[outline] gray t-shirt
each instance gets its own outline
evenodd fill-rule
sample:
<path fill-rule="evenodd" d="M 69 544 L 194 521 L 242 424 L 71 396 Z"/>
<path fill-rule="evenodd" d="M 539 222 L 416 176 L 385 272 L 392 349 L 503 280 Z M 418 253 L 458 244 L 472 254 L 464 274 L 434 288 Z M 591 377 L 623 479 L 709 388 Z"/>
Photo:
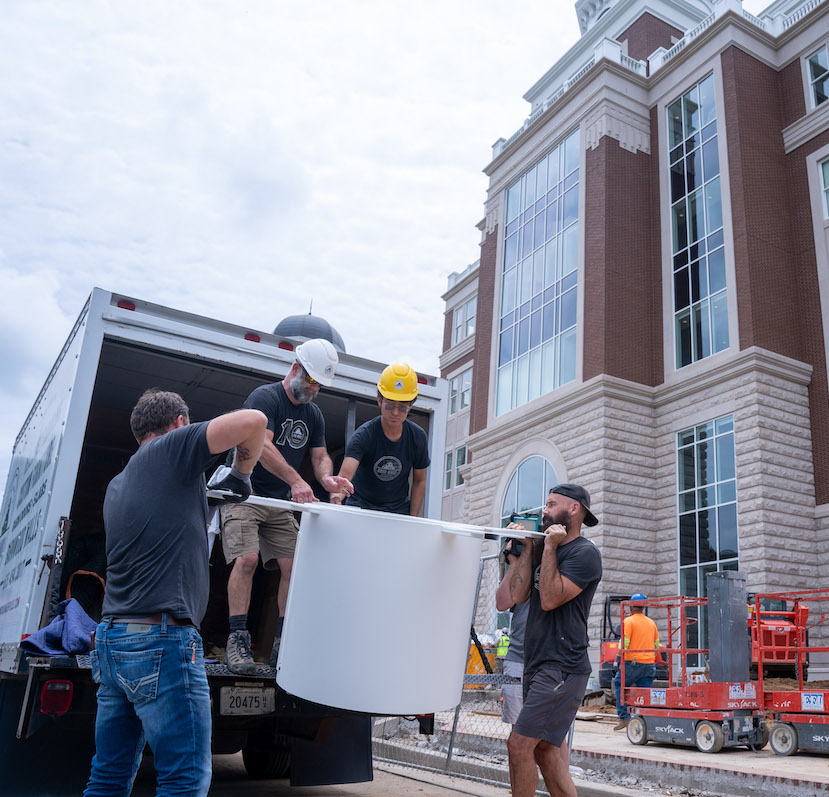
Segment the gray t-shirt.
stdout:
<path fill-rule="evenodd" d="M 206 439 L 207 421 L 175 429 L 140 446 L 123 471 L 112 480 L 107 489 L 103 508 L 107 561 L 106 586 L 102 617 L 142 617 L 166 611 L 178 618 L 190 620 L 198 628 L 206 610 L 209 592 L 207 525 L 207 506 L 204 473 L 213 460 Z"/>
<path fill-rule="evenodd" d="M 294 405 L 287 396 L 283 384 L 279 382 L 261 386 L 253 391 L 244 402 L 244 408 L 261 410 L 267 417 L 269 430 L 273 431 L 273 443 L 289 466 L 298 471 L 308 448 L 325 447 L 325 423 L 319 407 L 312 403 Z M 291 499 L 291 487 L 258 463 L 252 474 L 252 485 L 255 494 L 276 499 Z M 228 465 L 232 460 L 233 452 L 229 452 Z"/>
<path fill-rule="evenodd" d="M 426 469 L 430 464 L 426 432 L 408 419 L 403 422 L 400 440 L 393 441 L 385 436 L 379 416 L 361 425 L 353 434 L 346 447 L 345 456 L 354 458 L 360 463 L 353 480 L 355 494 L 347 499 L 346 503 L 364 508 L 403 514 L 409 513 L 409 475 L 412 469 Z"/>
<path fill-rule="evenodd" d="M 594 593 L 602 576 L 602 563 L 600 551 L 589 539 L 580 536 L 556 550 L 559 572 L 583 590 L 579 595 L 555 609 L 546 611 L 541 608 L 539 582 L 544 540 L 534 542 L 533 557 L 533 582 L 529 602 L 529 610 L 525 635 L 525 673 L 531 673 L 548 666 L 570 673 L 591 673 L 588 649 L 587 621 Z"/>
<path fill-rule="evenodd" d="M 509 646 L 505 657 L 505 661 L 513 661 L 523 664 L 524 656 L 524 639 L 527 619 L 529 608 L 529 600 L 515 606 L 512 611 L 509 633 Z"/>

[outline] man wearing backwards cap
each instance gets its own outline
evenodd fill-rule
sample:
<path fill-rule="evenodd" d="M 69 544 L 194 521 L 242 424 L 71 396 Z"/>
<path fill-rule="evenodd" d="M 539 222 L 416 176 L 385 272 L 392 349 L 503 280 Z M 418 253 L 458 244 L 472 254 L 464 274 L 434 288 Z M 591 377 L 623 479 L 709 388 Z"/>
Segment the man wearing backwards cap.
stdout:
<path fill-rule="evenodd" d="M 601 555 L 595 545 L 580 534 L 582 525 L 590 527 L 599 523 L 590 510 L 590 498 L 586 489 L 576 484 L 561 484 L 551 488 L 542 516 L 542 530 L 546 535 L 544 540 L 527 539 L 521 556 L 510 564 L 510 595 L 514 603 L 530 602 L 524 641 L 524 704 L 508 740 L 510 780 L 513 797 L 534 797 L 537 781 L 537 763 L 551 797 L 578 797 L 569 772 L 566 735 L 582 699 L 591 670 L 588 654 L 587 623 L 592 599 L 602 575 Z M 524 528 L 512 522 L 507 528 Z"/>
<path fill-rule="evenodd" d="M 654 680 L 656 667 L 655 663 L 656 651 L 659 647 L 659 638 L 657 626 L 653 620 L 644 614 L 644 606 L 630 606 L 631 614 L 623 621 L 622 640 L 614 667 L 616 674 L 614 680 L 614 689 L 619 720 L 613 730 L 622 730 L 629 724 L 629 711 L 621 701 L 621 683 L 620 658 L 623 648 L 625 661 L 625 686 L 650 688 Z M 637 593 L 631 597 L 630 601 L 644 601 L 648 598 L 643 594 Z"/>

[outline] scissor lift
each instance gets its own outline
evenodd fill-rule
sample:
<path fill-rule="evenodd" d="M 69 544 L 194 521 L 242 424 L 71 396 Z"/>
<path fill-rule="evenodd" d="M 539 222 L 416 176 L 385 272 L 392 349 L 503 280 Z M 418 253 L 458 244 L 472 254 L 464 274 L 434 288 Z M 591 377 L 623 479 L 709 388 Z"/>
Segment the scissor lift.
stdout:
<path fill-rule="evenodd" d="M 799 751 L 829 753 L 829 689 L 808 689 L 804 676 L 811 653 L 829 652 L 829 647 L 809 645 L 809 630 L 829 622 L 829 589 L 756 595 L 753 616 L 757 632 L 759 686 L 766 711 L 775 719 L 770 734 L 770 744 L 776 754 L 787 756 Z M 796 657 L 798 689 L 793 691 L 764 690 L 763 661 L 778 661 L 781 656 Z M 767 624 L 777 616 L 783 623 L 793 623 L 795 627 L 794 645 L 781 645 L 774 635 L 759 633 L 762 620 Z M 787 608 L 776 611 L 761 608 L 761 601 L 767 602 L 780 601 L 783 606 L 793 605 L 791 611 Z M 809 626 L 810 614 L 817 619 Z"/>
<path fill-rule="evenodd" d="M 627 727 L 627 737 L 633 744 L 642 745 L 652 741 L 683 745 L 694 745 L 702 752 L 715 753 L 726 747 L 745 745 L 760 750 L 768 741 L 768 733 L 763 717 L 762 693 L 753 682 L 690 682 L 687 663 L 689 656 L 708 653 L 707 649 L 687 647 L 686 628 L 698 620 L 687 615 L 688 609 L 707 606 L 707 598 L 676 597 L 622 602 L 622 620 L 628 606 L 646 606 L 656 611 L 665 610 L 667 614 L 668 645 L 665 651 L 668 661 L 668 683 L 678 685 L 661 688 L 623 687 L 621 695 L 623 703 L 631 707 L 632 716 Z M 679 659 L 678 678 L 674 677 L 674 657 Z M 678 634 L 680 643 L 674 645 L 674 636 Z M 625 676 L 622 659 L 622 683 Z"/>

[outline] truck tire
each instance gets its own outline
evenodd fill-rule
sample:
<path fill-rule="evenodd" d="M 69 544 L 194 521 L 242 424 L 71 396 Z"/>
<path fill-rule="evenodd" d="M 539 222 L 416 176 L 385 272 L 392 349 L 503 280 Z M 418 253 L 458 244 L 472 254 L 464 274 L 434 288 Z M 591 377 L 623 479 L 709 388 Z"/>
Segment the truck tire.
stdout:
<path fill-rule="evenodd" d="M 797 731 L 792 725 L 785 723 L 778 723 L 771 729 L 770 736 L 770 744 L 772 749 L 777 755 L 786 756 L 794 754 L 798 749 L 798 736 Z"/>
<path fill-rule="evenodd" d="M 705 753 L 717 753 L 722 749 L 724 742 L 724 735 L 720 723 L 714 721 L 704 720 L 697 724 L 695 732 L 695 740 L 698 750 Z"/>
<path fill-rule="evenodd" d="M 291 753 L 286 741 L 274 741 L 270 733 L 265 740 L 262 736 L 252 736 L 242 750 L 243 761 L 247 774 L 254 779 L 279 779 L 287 777 L 290 771 Z"/>

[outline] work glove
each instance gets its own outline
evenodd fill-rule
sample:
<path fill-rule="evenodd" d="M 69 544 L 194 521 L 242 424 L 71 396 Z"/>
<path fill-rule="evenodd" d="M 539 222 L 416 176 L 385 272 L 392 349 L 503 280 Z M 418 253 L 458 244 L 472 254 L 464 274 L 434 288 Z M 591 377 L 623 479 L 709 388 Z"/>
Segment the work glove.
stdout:
<path fill-rule="evenodd" d="M 209 489 L 227 493 L 221 498 L 209 498 L 208 501 L 210 506 L 222 506 L 228 504 L 244 502 L 252 493 L 250 474 L 243 474 L 231 466 L 217 481 L 218 472 L 210 481 L 208 485 Z"/>
<path fill-rule="evenodd" d="M 614 675 L 619 672 L 620 668 L 620 663 L 618 659 L 614 660 L 612 668 Z"/>

